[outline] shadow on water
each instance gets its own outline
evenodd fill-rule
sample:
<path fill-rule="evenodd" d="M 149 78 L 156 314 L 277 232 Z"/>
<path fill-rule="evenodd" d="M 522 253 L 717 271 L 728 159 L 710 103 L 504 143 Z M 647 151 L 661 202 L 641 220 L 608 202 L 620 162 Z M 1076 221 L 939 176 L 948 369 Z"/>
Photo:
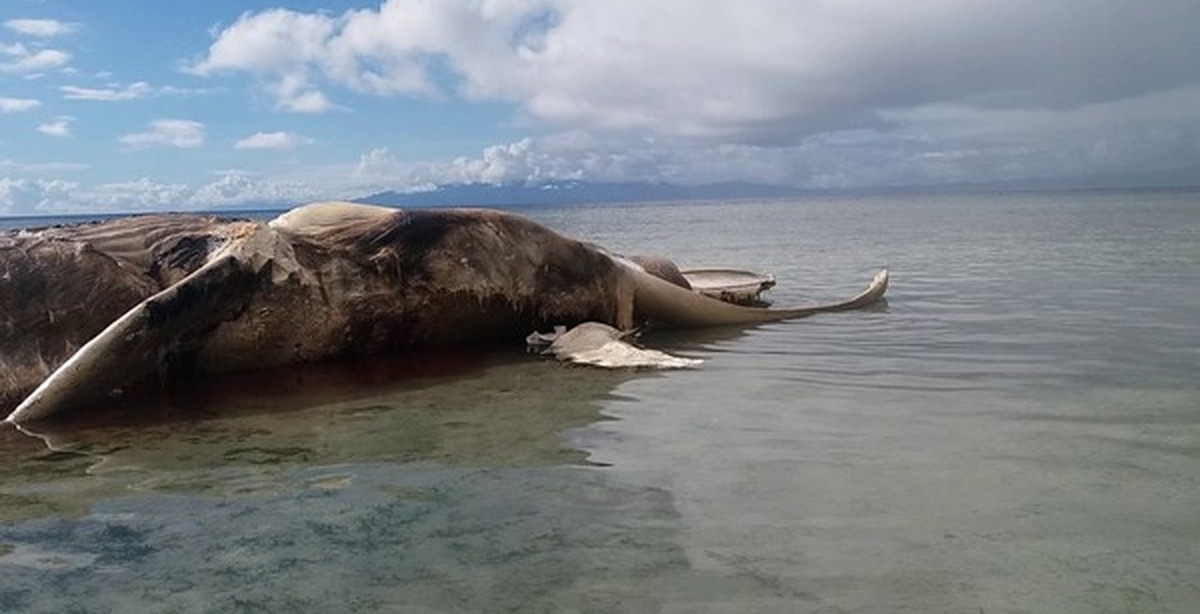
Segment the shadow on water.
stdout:
<path fill-rule="evenodd" d="M 491 356 L 488 348 L 464 347 L 439 348 L 387 356 L 355 357 L 344 360 L 175 379 L 169 382 L 146 382 L 35 424 L 31 431 L 54 433 L 76 432 L 117 427 L 139 428 L 162 423 L 194 421 L 247 414 L 288 413 L 329 403 L 370 397 L 405 388 L 417 389 L 443 378 L 461 377 L 483 372 Z"/>
<path fill-rule="evenodd" d="M 0 518 L 9 519 L 82 511 L 101 494 L 75 488 L 43 488 L 45 481 L 83 480 L 86 475 L 112 478 L 90 484 L 142 490 L 199 493 L 243 490 L 250 487 L 223 479 L 240 468 L 261 477 L 303 467 L 358 463 L 433 463 L 450 466 L 513 467 L 587 463 L 586 453 L 568 448 L 563 432 L 600 420 L 599 406 L 620 383 L 653 373 L 578 368 L 517 353 L 475 348 L 449 348 L 413 355 L 226 375 L 172 385 L 169 389 L 102 402 L 63 419 L 0 431 Z"/>

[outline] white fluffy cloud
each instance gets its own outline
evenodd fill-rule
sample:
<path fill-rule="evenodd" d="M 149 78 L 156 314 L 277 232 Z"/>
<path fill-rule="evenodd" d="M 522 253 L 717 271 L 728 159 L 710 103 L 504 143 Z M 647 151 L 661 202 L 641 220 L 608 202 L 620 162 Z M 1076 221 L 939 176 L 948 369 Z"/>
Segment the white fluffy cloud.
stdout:
<path fill-rule="evenodd" d="M 218 32 L 207 53 L 191 67 L 196 74 L 246 71 L 267 80 L 281 110 L 323 111 L 335 108 L 326 91 L 338 87 L 380 95 L 447 93 L 469 98 L 513 102 L 533 117 L 558 127 L 642 132 L 745 143 L 795 143 L 811 134 L 880 124 L 882 112 L 949 101 L 974 107 L 1071 108 L 1187 86 L 1200 80 L 1200 39 L 1193 32 L 1200 10 L 1193 0 L 1162 0 L 1151 6 L 1136 0 L 1059 0 L 1035 7 L 1001 0 L 925 0 L 895 4 L 856 0 L 831 5 L 783 0 L 712 0 L 701 5 L 689 0 L 519 0 L 459 1 L 388 0 L 376 7 L 335 15 L 274 9 L 245 15 Z"/>
<path fill-rule="evenodd" d="M 56 202 L 64 202 L 70 200 L 67 196 L 73 190 L 78 188 L 78 184 L 59 180 L 51 180 L 20 178 L 15 179 L 0 176 L 0 214 L 25 213 L 35 212 L 49 207 L 53 207 Z"/>
<path fill-rule="evenodd" d="M 29 99 L 0 97 L 0 113 L 7 114 L 25 112 L 41 106 L 41 102 L 35 99 Z"/>
<path fill-rule="evenodd" d="M 41 133 L 50 136 L 62 138 L 66 138 L 72 136 L 71 124 L 76 120 L 71 116 L 58 116 L 52 121 L 40 124 L 36 129 Z"/>
<path fill-rule="evenodd" d="M 298 134 L 289 132 L 259 132 L 238 141 L 234 144 L 234 149 L 253 149 L 284 150 L 293 149 L 311 142 L 311 140 Z"/>
<path fill-rule="evenodd" d="M 310 79 L 310 64 L 321 63 L 326 51 L 324 47 L 334 27 L 332 19 L 322 13 L 307 14 L 281 9 L 272 9 L 256 14 L 246 13 L 234 24 L 225 29 L 210 48 L 206 58 L 192 67 L 191 72 L 204 75 L 225 70 L 242 70 L 262 76 L 272 81 L 271 89 L 280 109 L 304 113 L 318 113 L 337 108 L 324 94 L 313 86 Z"/>
<path fill-rule="evenodd" d="M 124 101 L 137 99 L 153 93 L 154 89 L 148 83 L 139 81 L 128 85 L 111 84 L 103 88 L 89 88 L 66 85 L 58 87 L 65 99 L 74 100 L 105 101 Z"/>
<path fill-rule="evenodd" d="M 181 208 L 181 204 L 193 190 L 185 184 L 169 183 L 161 183 L 148 178 L 140 178 L 132 181 L 108 183 L 88 188 L 85 192 L 88 206 L 110 211 L 163 210 L 177 210 Z M 79 201 L 80 197 L 76 195 L 74 200 Z"/>
<path fill-rule="evenodd" d="M 492 182 L 546 178 L 641 179 L 696 182 L 741 179 L 817 187 L 980 181 L 1030 176 L 1200 167 L 1200 76 L 1199 4 L 1192 0 L 1055 0 L 1035 6 L 1003 0 L 918 0 L 902 3 L 850 0 L 833 4 L 776 0 L 604 0 L 386 0 L 375 6 L 338 14 L 277 9 L 248 13 L 214 32 L 212 45 L 189 69 L 199 75 L 247 73 L 259 79 L 280 110 L 316 113 L 347 107 L 352 95 L 442 97 L 513 104 L 516 118 L 541 137 L 497 145 L 446 164 L 400 164 L 387 155 L 360 163 L 353 176 L 363 179 L 380 167 L 416 183 L 443 178 Z"/>
<path fill-rule="evenodd" d="M 340 16 L 275 9 L 242 15 L 237 21 L 221 30 L 203 58 L 192 64 L 191 72 L 202 75 L 244 71 L 265 79 L 281 110 L 301 112 L 322 112 L 339 108 L 322 89 L 328 83 L 378 95 L 431 95 L 441 92 L 436 80 L 449 76 L 436 68 L 442 59 L 450 60 L 449 71 L 458 72 L 462 63 L 481 71 L 506 65 L 496 76 L 483 78 L 486 83 L 502 83 L 520 78 L 509 41 L 532 15 L 548 10 L 546 3 L 534 1 L 426 2 L 415 0 L 391 0 L 374 9 L 351 10 Z"/>
<path fill-rule="evenodd" d="M 155 146 L 165 146 L 188 149 L 201 147 L 204 143 L 205 137 L 205 127 L 202 123 L 190 120 L 178 119 L 160 119 L 150 123 L 147 131 L 143 132 L 124 135 L 118 139 L 121 144 L 135 148 L 141 148 Z"/>
<path fill-rule="evenodd" d="M 4 22 L 4 28 L 23 35 L 45 38 L 55 37 L 71 33 L 78 29 L 78 24 L 50 19 L 12 19 Z"/>
<path fill-rule="evenodd" d="M 147 177 L 126 181 L 111 182 L 93 185 L 73 181 L 0 177 L 0 214 L 57 214 L 79 212 L 119 212 L 211 210 L 216 208 L 238 206 L 284 206 L 311 201 L 346 197 L 345 182 L 333 187 L 317 185 L 310 181 L 263 177 L 249 172 L 230 170 L 221 173 L 213 180 L 197 186 L 181 183 L 159 182 Z"/>
<path fill-rule="evenodd" d="M 10 45 L 0 44 L 0 74 L 30 75 L 64 66 L 70 61 L 71 57 L 69 53 L 55 49 L 30 49 L 20 42 Z"/>
<path fill-rule="evenodd" d="M 221 172 L 216 179 L 197 187 L 183 202 L 187 209 L 210 209 L 216 207 L 239 206 L 289 206 L 306 202 L 346 197 L 345 193 L 332 186 L 322 186 L 318 183 L 303 179 L 291 179 L 279 177 L 265 177 L 257 174 L 235 170 Z"/>

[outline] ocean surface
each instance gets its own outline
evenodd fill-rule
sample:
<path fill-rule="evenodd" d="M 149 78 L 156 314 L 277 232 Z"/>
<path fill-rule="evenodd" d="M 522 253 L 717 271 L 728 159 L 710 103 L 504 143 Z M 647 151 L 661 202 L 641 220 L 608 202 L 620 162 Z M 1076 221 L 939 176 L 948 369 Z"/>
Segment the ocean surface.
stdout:
<path fill-rule="evenodd" d="M 648 333 L 644 344 L 705 361 L 698 370 L 663 372 L 611 372 L 566 366 L 510 348 L 445 349 L 348 365 L 272 371 L 195 383 L 153 403 L 31 433 L 0 432 L 0 612 L 240 612 L 1099 613 L 1200 611 L 1200 191 L 1113 191 L 947 195 L 526 208 L 522 212 L 564 232 L 625 253 L 667 254 L 685 266 L 724 265 L 773 273 L 779 281 L 770 298 L 779 306 L 854 294 L 884 265 L 893 273 L 886 306 L 754 327 Z"/>

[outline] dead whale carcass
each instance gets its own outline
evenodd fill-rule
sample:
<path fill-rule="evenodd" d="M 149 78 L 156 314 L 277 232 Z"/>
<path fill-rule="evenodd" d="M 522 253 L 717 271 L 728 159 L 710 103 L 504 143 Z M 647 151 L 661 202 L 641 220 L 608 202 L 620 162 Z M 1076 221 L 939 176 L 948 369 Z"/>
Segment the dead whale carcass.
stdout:
<path fill-rule="evenodd" d="M 680 326 L 754 323 L 864 305 L 880 298 L 887 286 L 883 273 L 864 294 L 842 303 L 781 310 L 743 307 L 712 299 L 650 275 L 640 265 L 562 235 L 513 213 L 474 209 L 411 211 L 347 203 L 320 203 L 291 210 L 268 223 L 186 215 L 161 215 L 116 219 L 87 225 L 0 234 L 0 305 L 4 315 L 0 335 L 0 406 L 24 398 L 6 420 L 16 422 L 38 419 L 136 381 L 180 373 L 242 370 L 356 354 L 370 354 L 437 343 L 517 336 L 548 325 L 599 321 L 627 331 L 642 319 Z"/>

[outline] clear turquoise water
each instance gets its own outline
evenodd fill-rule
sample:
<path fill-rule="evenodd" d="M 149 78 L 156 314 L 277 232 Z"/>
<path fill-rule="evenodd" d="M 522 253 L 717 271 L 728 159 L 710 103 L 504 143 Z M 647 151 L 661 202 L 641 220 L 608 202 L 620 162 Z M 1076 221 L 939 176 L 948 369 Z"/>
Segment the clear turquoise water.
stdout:
<path fill-rule="evenodd" d="M 256 374 L 181 391 L 158 405 L 34 436 L 0 433 L 0 612 L 987 612 L 1194 612 L 1200 604 L 1200 192 L 1122 192 L 841 198 L 824 200 L 526 209 L 553 228 L 626 252 L 667 254 L 686 265 L 727 265 L 773 272 L 777 305 L 852 294 L 885 264 L 894 272 L 887 306 L 752 328 L 650 333 L 647 345 L 706 360 L 696 371 L 615 373 L 568 367 L 510 351 L 451 350 L 357 365 Z"/>

